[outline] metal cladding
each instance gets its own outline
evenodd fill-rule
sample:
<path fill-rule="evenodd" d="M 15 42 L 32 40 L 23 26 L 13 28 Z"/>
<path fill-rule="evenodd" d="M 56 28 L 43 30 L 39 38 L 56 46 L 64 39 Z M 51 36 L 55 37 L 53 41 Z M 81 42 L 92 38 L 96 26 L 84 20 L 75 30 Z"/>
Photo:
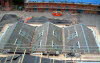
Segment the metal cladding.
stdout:
<path fill-rule="evenodd" d="M 59 46 L 63 44 L 62 41 L 62 29 L 49 22 L 48 22 L 43 25 L 39 27 L 37 27 L 35 31 L 36 31 L 34 40 L 33 50 L 36 49 L 34 50 L 38 50 L 41 51 L 39 50 L 44 51 L 61 51 L 62 49 L 63 48 Z M 35 44 L 36 46 L 35 48 L 34 46 Z"/>
<path fill-rule="evenodd" d="M 7 28 L 6 32 L 5 33 L 2 37 L 1 42 L 0 40 L 1 45 L 0 43 L 0 48 L 3 49 L 3 48 L 6 49 L 12 49 L 10 50 L 15 51 L 16 47 L 17 48 L 17 52 L 25 49 L 29 50 L 30 49 L 29 46 L 30 48 L 31 44 L 32 41 L 35 28 L 35 27 L 30 26 L 26 24 L 19 22 L 18 22 L 13 25 Z M 27 48 L 27 47 L 28 47 L 28 48 Z"/>
<path fill-rule="evenodd" d="M 99 50 L 94 37 L 91 30 L 86 27 L 85 25 L 81 24 L 77 24 L 75 25 L 62 28 L 56 26 L 55 24 L 48 22 L 42 25 L 43 26 L 35 27 L 31 26 L 24 23 L 19 22 L 17 23 L 16 23 L 8 28 L 2 38 L 0 42 L 1 43 L 0 46 L 1 49 L 10 49 L 12 51 L 18 51 L 16 52 L 27 50 L 29 52 L 39 51 L 42 52 L 57 52 L 55 53 L 64 52 L 73 52 L 90 53 L 98 53 L 99 51 Z"/>
<path fill-rule="evenodd" d="M 64 51 L 67 51 L 69 48 L 69 52 L 72 48 L 72 53 L 73 51 L 76 52 L 85 52 L 92 53 L 99 52 L 98 47 L 97 45 L 94 37 L 91 30 L 84 25 L 82 24 L 79 24 L 69 27 L 64 28 L 64 33 L 65 37 L 64 35 L 65 39 L 65 47 Z"/>

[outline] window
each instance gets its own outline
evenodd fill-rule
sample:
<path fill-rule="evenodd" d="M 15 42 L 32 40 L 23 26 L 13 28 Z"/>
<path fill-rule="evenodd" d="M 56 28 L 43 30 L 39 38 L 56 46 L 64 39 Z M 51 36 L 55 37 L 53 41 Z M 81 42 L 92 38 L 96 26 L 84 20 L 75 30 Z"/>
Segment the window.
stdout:
<path fill-rule="evenodd" d="M 57 31 L 56 33 L 54 29 L 53 32 L 53 34 L 56 38 L 57 36 Z"/>
<path fill-rule="evenodd" d="M 48 9 L 50 8 L 45 8 L 46 11 L 50 10 Z"/>
<path fill-rule="evenodd" d="M 58 6 L 58 8 L 61 8 L 61 6 Z"/>
<path fill-rule="evenodd" d="M 54 43 L 53 39 L 52 41 L 52 48 L 54 49 L 58 49 L 60 47 L 55 43 Z"/>
<path fill-rule="evenodd" d="M 56 44 L 53 44 L 53 48 L 56 50 L 60 49 L 58 48 L 60 47 Z"/>
<path fill-rule="evenodd" d="M 41 39 L 38 46 L 40 46 L 41 48 L 42 44 L 42 40 Z"/>
<path fill-rule="evenodd" d="M 49 7 L 47 4 L 46 7 Z"/>
<path fill-rule="evenodd" d="M 33 7 L 37 7 L 37 5 L 33 5 Z"/>
<path fill-rule="evenodd" d="M 80 42 L 78 41 L 75 46 L 78 48 L 80 48 Z"/>
<path fill-rule="evenodd" d="M 71 36 L 67 36 L 69 37 L 66 39 L 71 40 L 78 36 L 76 32 L 73 33 L 69 35 Z"/>
<path fill-rule="evenodd" d="M 55 48 L 56 48 L 56 45 L 53 41 L 52 39 L 52 47 Z"/>
<path fill-rule="evenodd" d="M 66 12 L 70 10 L 66 9 L 65 12 L 66 10 Z"/>
<path fill-rule="evenodd" d="M 69 8 L 69 6 L 66 6 L 66 8 Z"/>
<path fill-rule="evenodd" d="M 41 34 L 42 36 L 44 32 L 44 29 Z"/>
<path fill-rule="evenodd" d="M 19 32 L 19 33 L 21 36 L 25 36 L 26 34 L 26 32 L 24 31 L 22 31 L 22 28 Z"/>
<path fill-rule="evenodd" d="M 57 9 L 57 11 L 61 11 L 61 9 Z"/>
<path fill-rule="evenodd" d="M 33 11 L 38 11 L 38 9 L 37 8 L 33 8 Z"/>
<path fill-rule="evenodd" d="M 54 46 L 53 39 L 52 41 L 52 48 Z"/>
<path fill-rule="evenodd" d="M 40 33 L 39 32 L 39 37 L 42 36 L 43 36 L 44 30 Z"/>
<path fill-rule="evenodd" d="M 55 31 L 53 29 L 53 35 L 55 35 Z"/>

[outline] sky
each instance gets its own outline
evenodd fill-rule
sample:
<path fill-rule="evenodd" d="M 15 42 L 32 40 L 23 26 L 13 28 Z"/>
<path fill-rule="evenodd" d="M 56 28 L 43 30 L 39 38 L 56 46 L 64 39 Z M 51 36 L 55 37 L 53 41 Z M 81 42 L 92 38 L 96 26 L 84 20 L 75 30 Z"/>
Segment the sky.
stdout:
<path fill-rule="evenodd" d="M 43 1 L 47 2 L 52 1 L 57 2 L 66 1 L 70 3 L 72 2 L 77 3 L 84 2 L 84 4 L 92 3 L 92 4 L 96 5 L 100 5 L 100 0 L 29 0 L 31 1 L 42 2 Z"/>

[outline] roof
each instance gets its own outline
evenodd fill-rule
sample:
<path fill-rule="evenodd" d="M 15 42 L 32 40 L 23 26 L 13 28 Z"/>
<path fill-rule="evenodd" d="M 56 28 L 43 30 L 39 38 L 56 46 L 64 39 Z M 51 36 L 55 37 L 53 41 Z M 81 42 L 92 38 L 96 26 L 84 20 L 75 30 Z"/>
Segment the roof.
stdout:
<path fill-rule="evenodd" d="M 79 48 L 81 51 L 82 53 L 83 50 L 89 52 L 90 53 L 99 52 L 98 50 L 97 52 L 98 46 L 95 39 L 92 31 L 84 25 L 82 24 L 76 24 L 78 25 L 74 25 L 69 27 L 64 28 L 65 40 L 65 45 L 67 45 L 65 49 L 69 48 L 70 49 L 75 50 L 75 51 Z M 71 46 L 71 47 L 70 48 L 70 46 Z"/>
<path fill-rule="evenodd" d="M 27 51 L 32 51 L 32 52 L 37 51 L 41 51 L 45 52 L 43 51 L 55 52 L 59 51 L 60 52 L 69 52 L 73 50 L 80 52 L 85 53 L 98 53 L 99 51 L 97 44 L 93 35 L 92 31 L 86 27 L 86 26 L 82 24 L 78 24 L 76 25 L 70 26 L 63 28 L 61 28 L 50 22 L 47 22 L 45 23 L 41 26 L 35 27 L 28 25 L 24 23 L 19 22 L 17 23 L 16 23 L 12 26 L 6 30 L 5 34 L 3 36 L 2 40 L 0 41 L 1 45 L 0 48 L 3 49 L 3 48 L 6 49 L 11 49 L 13 52 L 15 48 L 16 49 L 17 46 L 18 48 L 17 52 L 18 51 L 25 51 L 23 50 L 27 49 Z M 3 43 L 5 44 L 2 45 L 2 43 Z M 73 48 L 74 47 L 76 48 Z"/>
<path fill-rule="evenodd" d="M 0 47 L 2 49 L 11 49 L 12 50 L 14 48 L 18 45 L 19 45 L 23 46 L 24 48 L 26 44 L 27 48 L 28 46 L 29 48 L 30 44 L 32 41 L 35 28 L 35 27 L 30 26 L 24 23 L 19 22 L 15 23 L 11 26 L 6 29 L 8 30 L 5 30 L 5 34 L 3 35 L 1 40 L 0 41 L 1 45 L 0 43 L 1 46 Z M 16 42 L 20 42 L 22 43 L 17 43 L 17 45 Z M 15 43 L 16 45 L 13 44 Z M 20 46 L 19 47 L 19 49 L 20 49 Z M 21 44 L 25 44 L 23 45 Z M 6 40 L 5 41 L 5 39 L 6 39 Z M 20 51 L 22 50 L 19 50 Z M 14 47 L 14 46 L 15 46 L 15 47 Z"/>

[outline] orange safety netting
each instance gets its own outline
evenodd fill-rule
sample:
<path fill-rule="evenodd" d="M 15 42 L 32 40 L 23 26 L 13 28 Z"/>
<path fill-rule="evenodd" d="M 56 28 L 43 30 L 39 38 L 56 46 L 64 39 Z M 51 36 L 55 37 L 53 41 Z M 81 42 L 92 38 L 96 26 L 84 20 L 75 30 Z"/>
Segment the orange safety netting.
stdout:
<path fill-rule="evenodd" d="M 31 17 L 27 17 L 29 18 L 26 18 L 24 23 L 25 23 L 29 20 L 33 18 Z"/>

